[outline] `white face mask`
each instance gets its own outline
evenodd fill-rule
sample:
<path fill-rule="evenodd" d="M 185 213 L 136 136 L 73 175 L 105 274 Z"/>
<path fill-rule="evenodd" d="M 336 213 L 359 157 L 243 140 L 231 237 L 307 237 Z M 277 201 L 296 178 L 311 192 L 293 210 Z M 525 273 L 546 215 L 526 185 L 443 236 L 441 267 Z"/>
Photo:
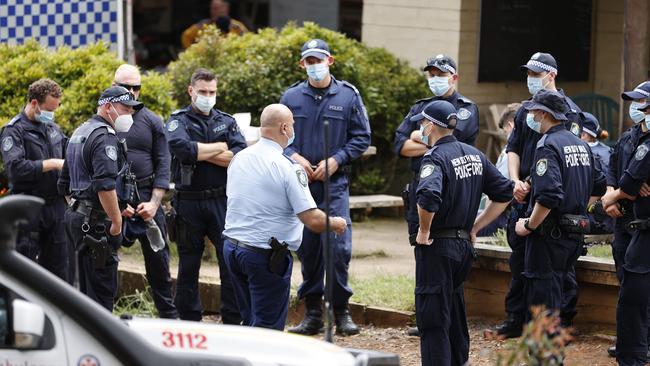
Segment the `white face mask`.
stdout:
<path fill-rule="evenodd" d="M 133 124 L 133 118 L 131 114 L 128 114 L 120 115 L 114 107 L 112 107 L 116 114 L 118 114 L 118 117 L 113 121 L 115 126 L 115 130 L 118 132 L 128 132 Z"/>
<path fill-rule="evenodd" d="M 209 97 L 195 93 L 195 97 L 194 104 L 198 110 L 206 114 L 208 114 L 212 108 L 213 108 L 216 103 L 216 95 Z"/>

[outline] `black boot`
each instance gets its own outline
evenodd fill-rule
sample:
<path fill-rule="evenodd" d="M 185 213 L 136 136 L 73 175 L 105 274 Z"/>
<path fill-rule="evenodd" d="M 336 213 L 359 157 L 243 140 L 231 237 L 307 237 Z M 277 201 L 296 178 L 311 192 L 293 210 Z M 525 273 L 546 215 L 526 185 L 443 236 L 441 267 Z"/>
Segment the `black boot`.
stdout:
<path fill-rule="evenodd" d="M 335 316 L 336 334 L 345 336 L 358 334 L 359 330 L 358 326 L 353 321 L 348 309 L 347 305 L 339 309 L 335 309 L 334 313 Z"/>
<path fill-rule="evenodd" d="M 407 335 L 410 336 L 419 337 L 420 335 L 419 329 L 416 327 L 409 327 L 407 331 Z"/>
<path fill-rule="evenodd" d="M 522 333 L 523 329 L 523 321 L 522 317 L 511 313 L 512 314 L 508 314 L 508 318 L 501 324 L 495 327 L 497 335 L 507 338 L 511 338 L 520 337 Z"/>
<path fill-rule="evenodd" d="M 305 305 L 306 309 L 305 318 L 296 326 L 288 329 L 288 332 L 304 335 L 315 335 L 323 330 L 322 311 L 322 301 L 320 297 L 308 297 L 305 298 Z"/>
<path fill-rule="evenodd" d="M 611 345 L 613 346 L 608 347 L 607 352 L 610 357 L 616 357 L 616 345 Z"/>

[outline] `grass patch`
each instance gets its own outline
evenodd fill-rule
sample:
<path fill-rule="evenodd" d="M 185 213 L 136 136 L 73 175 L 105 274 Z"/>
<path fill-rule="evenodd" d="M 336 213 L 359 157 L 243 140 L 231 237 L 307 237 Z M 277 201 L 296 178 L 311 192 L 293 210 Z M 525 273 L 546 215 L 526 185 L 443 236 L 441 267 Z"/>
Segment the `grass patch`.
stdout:
<path fill-rule="evenodd" d="M 359 303 L 388 308 L 406 311 L 415 311 L 414 297 L 415 279 L 405 275 L 396 275 L 378 274 L 369 278 L 359 279 L 351 276 L 349 280 L 350 287 L 353 289 L 354 293 L 351 300 Z"/>
<path fill-rule="evenodd" d="M 501 228 L 496 231 L 496 233 L 492 236 L 497 240 L 492 244 L 500 246 L 507 247 L 508 247 L 507 234 L 506 230 Z"/>
<path fill-rule="evenodd" d="M 363 252 L 353 253 L 352 255 L 352 259 L 362 259 L 383 258 L 387 258 L 390 256 L 383 250 L 374 250 L 376 251 L 367 252 Z"/>
<path fill-rule="evenodd" d="M 117 299 L 113 308 L 113 314 L 119 316 L 127 314 L 140 317 L 145 317 L 154 318 L 158 317 L 158 312 L 153 301 L 150 288 L 148 285 L 144 291 L 136 290 L 134 294 L 126 295 Z"/>

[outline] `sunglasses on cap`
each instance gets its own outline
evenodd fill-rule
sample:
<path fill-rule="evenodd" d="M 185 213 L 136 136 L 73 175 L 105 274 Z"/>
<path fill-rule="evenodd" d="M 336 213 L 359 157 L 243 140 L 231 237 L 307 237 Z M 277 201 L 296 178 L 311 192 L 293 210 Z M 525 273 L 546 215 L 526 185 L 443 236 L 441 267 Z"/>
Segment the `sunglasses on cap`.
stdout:
<path fill-rule="evenodd" d="M 141 85 L 132 85 L 120 83 L 117 83 L 117 85 L 122 87 L 128 90 L 132 90 L 132 91 L 136 92 L 140 91 L 141 87 Z"/>

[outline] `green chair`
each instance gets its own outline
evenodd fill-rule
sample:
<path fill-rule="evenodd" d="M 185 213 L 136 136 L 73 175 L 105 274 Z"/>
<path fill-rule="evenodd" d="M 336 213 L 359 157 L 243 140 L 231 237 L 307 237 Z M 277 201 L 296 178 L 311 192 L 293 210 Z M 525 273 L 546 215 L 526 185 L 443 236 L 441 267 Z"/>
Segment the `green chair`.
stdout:
<path fill-rule="evenodd" d="M 618 133 L 616 126 L 617 126 L 619 107 L 618 103 L 612 99 L 606 96 L 590 93 L 586 94 L 582 94 L 571 98 L 580 108 L 584 112 L 588 112 L 594 115 L 598 120 L 602 129 L 607 130 L 610 134 L 608 139 L 603 142 L 609 145 L 613 145 L 617 139 L 615 135 Z"/>

